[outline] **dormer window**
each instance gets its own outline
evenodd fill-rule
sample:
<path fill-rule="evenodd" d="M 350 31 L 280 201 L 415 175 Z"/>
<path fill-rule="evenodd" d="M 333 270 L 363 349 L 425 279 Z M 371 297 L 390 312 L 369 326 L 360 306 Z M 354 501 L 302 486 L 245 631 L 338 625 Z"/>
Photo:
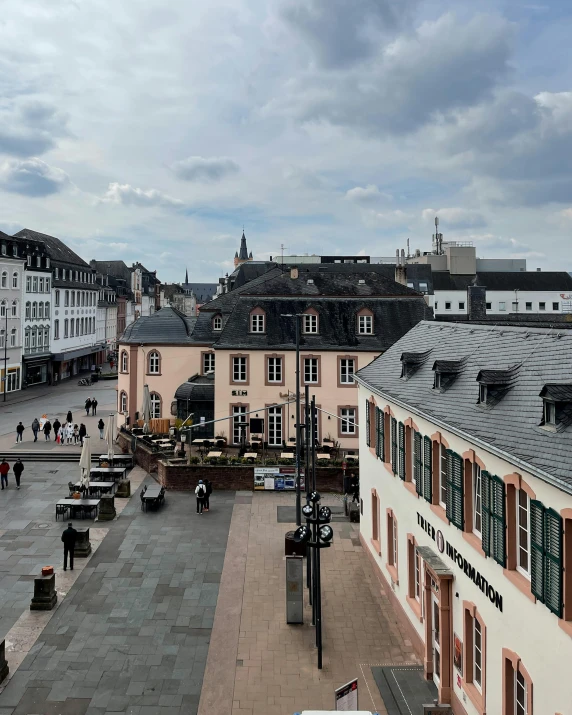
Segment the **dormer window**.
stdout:
<path fill-rule="evenodd" d="M 492 406 L 498 403 L 506 393 L 514 384 L 517 378 L 520 365 L 516 364 L 508 368 L 498 369 L 486 369 L 479 371 L 476 379 L 479 384 L 479 393 L 478 404 L 485 406 Z"/>
<path fill-rule="evenodd" d="M 441 386 L 441 373 L 435 372 L 434 379 L 434 389 L 440 390 Z"/>
<path fill-rule="evenodd" d="M 556 407 L 555 403 L 547 400 L 545 400 L 544 405 L 544 418 L 545 424 L 550 425 L 556 425 Z"/>
<path fill-rule="evenodd" d="M 308 334 L 318 334 L 319 330 L 319 326 L 318 313 L 314 312 L 304 314 L 303 319 L 303 333 Z"/>
<path fill-rule="evenodd" d="M 457 360 L 436 360 L 433 365 L 434 377 L 434 382 L 433 389 L 443 392 L 450 387 L 456 378 L 461 372 L 466 362 L 466 358 L 462 358 Z"/>
<path fill-rule="evenodd" d="M 427 360 L 432 350 L 430 350 L 423 352 L 405 352 L 401 354 L 402 370 L 400 377 L 406 380 L 414 374 Z"/>
<path fill-rule="evenodd" d="M 572 423 L 572 383 L 546 383 L 540 392 L 540 396 L 543 400 L 543 415 L 540 425 L 556 431 L 562 431 Z"/>
<path fill-rule="evenodd" d="M 213 318 L 213 330 L 216 331 L 221 331 L 222 329 L 222 316 L 218 315 Z"/>
<path fill-rule="evenodd" d="M 487 386 L 486 384 L 480 384 L 479 387 L 479 402 L 482 403 L 486 403 L 487 401 L 487 397 L 488 393 Z"/>
<path fill-rule="evenodd" d="M 265 315 L 264 311 L 260 308 L 255 308 L 250 315 L 250 333 L 265 333 Z"/>

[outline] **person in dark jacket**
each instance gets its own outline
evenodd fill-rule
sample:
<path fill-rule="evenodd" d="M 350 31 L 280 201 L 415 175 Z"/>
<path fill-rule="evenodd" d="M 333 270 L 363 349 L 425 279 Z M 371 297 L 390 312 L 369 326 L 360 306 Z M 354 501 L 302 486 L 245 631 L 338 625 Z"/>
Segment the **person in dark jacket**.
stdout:
<path fill-rule="evenodd" d="M 84 439 L 87 434 L 87 431 L 85 426 L 82 422 L 79 429 L 80 444 L 83 445 Z"/>
<path fill-rule="evenodd" d="M 85 402 L 86 417 L 88 414 L 89 416 L 89 412 L 92 405 L 92 401 L 91 398 L 87 398 Z"/>
<path fill-rule="evenodd" d="M 77 538 L 77 532 L 73 527 L 72 522 L 68 522 L 68 528 L 62 533 L 61 540 L 64 545 L 64 571 L 67 571 L 67 565 L 68 557 L 69 555 L 70 566 L 70 570 L 74 570 L 74 551 Z"/>
<path fill-rule="evenodd" d="M 20 485 L 21 475 L 24 470 L 24 466 L 20 458 L 18 458 L 13 467 L 13 470 L 18 491 L 20 489 Z"/>
<path fill-rule="evenodd" d="M 100 439 L 104 439 L 104 433 L 105 425 L 104 421 L 100 418 L 100 419 L 97 426 L 99 430 L 100 434 Z"/>
<path fill-rule="evenodd" d="M 71 410 L 69 410 L 66 417 L 66 422 L 69 423 L 73 423 L 73 418 Z"/>
<path fill-rule="evenodd" d="M 38 433 L 40 429 L 40 424 L 37 418 L 35 418 L 31 426 L 32 431 L 34 435 L 34 442 L 37 442 L 38 434 Z"/>
<path fill-rule="evenodd" d="M 197 513 L 202 515 L 203 513 L 204 502 L 206 493 L 205 484 L 204 486 L 203 480 L 199 480 L 199 482 L 195 490 L 196 499 Z"/>
<path fill-rule="evenodd" d="M 52 429 L 52 425 L 48 419 L 44 424 L 43 431 L 45 436 L 45 440 L 48 441 L 50 440 L 50 434 Z"/>
<path fill-rule="evenodd" d="M 16 443 L 21 442 L 22 442 L 23 438 L 23 433 L 25 429 L 25 428 L 22 422 L 19 422 L 16 428 L 17 436 Z"/>
<path fill-rule="evenodd" d="M 97 409 L 98 401 L 94 398 L 92 398 L 91 406 L 92 408 L 92 414 L 94 417 L 97 413 Z"/>
<path fill-rule="evenodd" d="M 210 496 L 212 493 L 213 488 L 212 487 L 212 482 L 205 478 L 205 490 L 204 507 L 204 511 L 208 512 L 210 507 Z"/>
<path fill-rule="evenodd" d="M 61 422 L 60 422 L 57 417 L 54 421 L 53 425 L 54 433 L 57 437 L 57 435 L 61 426 Z"/>

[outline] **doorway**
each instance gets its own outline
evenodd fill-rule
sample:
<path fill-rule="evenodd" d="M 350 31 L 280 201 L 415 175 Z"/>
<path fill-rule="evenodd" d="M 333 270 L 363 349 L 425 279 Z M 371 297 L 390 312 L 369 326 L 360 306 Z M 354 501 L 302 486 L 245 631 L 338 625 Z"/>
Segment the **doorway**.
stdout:
<path fill-rule="evenodd" d="M 433 664 L 433 680 L 438 688 L 441 680 L 441 633 L 440 614 L 439 601 L 437 596 L 432 590 L 431 595 L 432 623 L 432 643 L 431 641 Z"/>

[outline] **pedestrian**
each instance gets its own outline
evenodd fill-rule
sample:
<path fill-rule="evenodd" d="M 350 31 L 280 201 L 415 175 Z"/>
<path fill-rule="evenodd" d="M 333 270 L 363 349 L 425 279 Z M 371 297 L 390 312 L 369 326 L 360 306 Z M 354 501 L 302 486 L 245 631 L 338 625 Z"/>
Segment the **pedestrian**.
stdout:
<path fill-rule="evenodd" d="M 92 416 L 95 416 L 97 413 L 97 407 L 98 403 L 96 399 L 94 398 L 93 397 L 91 402 L 92 410 Z"/>
<path fill-rule="evenodd" d="M 77 444 L 79 440 L 79 428 L 77 424 L 75 424 L 74 427 L 73 434 L 74 444 Z"/>
<path fill-rule="evenodd" d="M 212 493 L 213 488 L 212 487 L 212 482 L 205 478 L 205 492 L 204 507 L 204 511 L 208 512 L 210 508 L 210 496 Z"/>
<path fill-rule="evenodd" d="M 74 551 L 77 538 L 77 532 L 73 527 L 72 522 L 68 522 L 68 528 L 62 533 L 61 540 L 64 545 L 64 571 L 68 570 L 67 569 L 68 554 L 69 556 L 70 570 L 74 570 Z"/>
<path fill-rule="evenodd" d="M 25 429 L 22 422 L 19 422 L 19 423 L 16 428 L 17 435 L 16 442 L 16 443 L 21 442 L 22 442 L 23 438 L 23 433 Z"/>
<path fill-rule="evenodd" d="M 91 398 L 87 398 L 85 402 L 86 417 L 88 414 L 89 416 L 89 412 L 92 405 L 92 401 Z"/>
<path fill-rule="evenodd" d="M 57 436 L 57 441 L 58 443 L 63 445 L 65 442 L 66 437 L 66 433 L 65 426 L 61 425 L 58 431 Z"/>
<path fill-rule="evenodd" d="M 66 424 L 65 429 L 66 443 L 70 445 L 72 444 L 73 438 L 73 424 L 70 422 Z"/>
<path fill-rule="evenodd" d="M 204 500 L 206 495 L 206 490 L 202 480 L 200 480 L 195 490 L 196 498 L 197 513 L 202 515 L 203 511 L 204 504 Z"/>
<path fill-rule="evenodd" d="M 34 436 L 34 442 L 37 442 L 38 433 L 40 429 L 40 424 L 37 418 L 35 418 L 31 426 Z"/>
<path fill-rule="evenodd" d="M 45 440 L 48 441 L 50 440 L 50 434 L 52 429 L 52 425 L 48 419 L 44 424 L 43 431 L 45 436 Z"/>
<path fill-rule="evenodd" d="M 66 422 L 71 423 L 73 423 L 73 416 L 71 410 L 68 410 L 68 412 L 66 418 Z"/>
<path fill-rule="evenodd" d="M 13 467 L 13 469 L 18 491 L 20 488 L 20 483 L 21 475 L 24 470 L 24 466 L 20 458 L 18 458 Z"/>
<path fill-rule="evenodd" d="M 359 480 L 356 479 L 355 484 L 353 488 L 352 501 L 352 503 L 358 503 L 359 505 L 360 495 Z"/>
<path fill-rule="evenodd" d="M 2 491 L 6 487 L 8 487 L 8 473 L 10 468 L 8 463 L 4 458 L 0 464 L 0 478 Z"/>
<path fill-rule="evenodd" d="M 87 434 L 87 431 L 85 426 L 82 422 L 79 429 L 79 436 L 82 447 L 83 446 L 84 440 Z"/>
<path fill-rule="evenodd" d="M 56 418 L 53 423 L 53 426 L 55 438 L 57 438 L 61 425 L 61 424 L 57 417 Z"/>
<path fill-rule="evenodd" d="M 97 426 L 99 430 L 100 434 L 100 439 L 104 439 L 104 434 L 105 424 L 101 418 L 100 419 Z"/>

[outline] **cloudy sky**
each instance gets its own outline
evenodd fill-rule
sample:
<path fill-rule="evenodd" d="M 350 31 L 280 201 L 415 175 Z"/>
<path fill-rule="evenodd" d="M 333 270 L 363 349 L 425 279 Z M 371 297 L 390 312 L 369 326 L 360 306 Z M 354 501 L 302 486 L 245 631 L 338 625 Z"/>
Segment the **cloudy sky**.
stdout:
<path fill-rule="evenodd" d="M 572 268 L 572 67 L 569 57 L 572 15 L 565 1 L 492 0 L 444 2 L 437 0 L 169 0 L 3 0 L 0 23 L 0 228 L 10 234 L 24 226 L 61 237 L 85 258 L 140 260 L 164 280 L 182 280 L 186 265 L 193 280 L 212 280 L 229 270 L 244 226 L 254 257 L 303 252 L 391 255 L 410 238 L 412 247 L 428 251 L 436 212 L 446 239 L 472 240 L 480 256 L 528 257 L 529 268 Z"/>

